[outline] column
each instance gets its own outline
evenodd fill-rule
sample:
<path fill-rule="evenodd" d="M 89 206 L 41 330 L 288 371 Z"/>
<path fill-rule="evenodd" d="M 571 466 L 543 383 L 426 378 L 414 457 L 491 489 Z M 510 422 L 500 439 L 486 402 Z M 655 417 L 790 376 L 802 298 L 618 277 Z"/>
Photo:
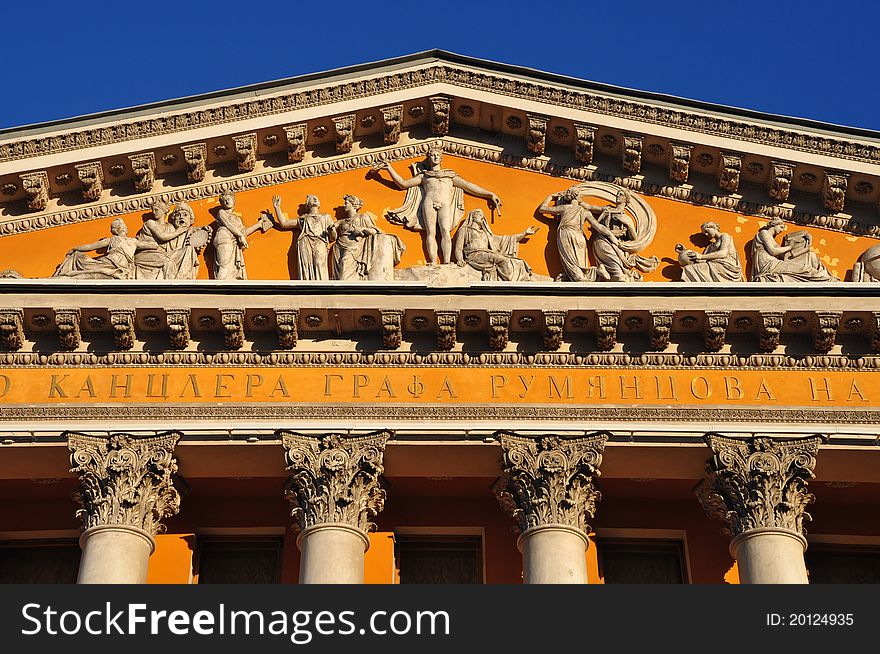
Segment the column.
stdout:
<path fill-rule="evenodd" d="M 298 532 L 297 544 L 301 552 L 300 575 L 299 582 L 305 584 L 361 584 L 364 579 L 364 555 L 369 547 L 368 533 L 377 527 L 370 521 L 384 508 L 385 494 L 380 482 L 385 444 L 391 434 L 383 430 L 360 437 L 349 437 L 333 434 L 316 437 L 280 431 L 286 453 L 287 469 L 291 474 L 285 488 L 295 528 Z"/>
<path fill-rule="evenodd" d="M 82 519 L 84 530 L 80 538 L 82 552 L 77 584 L 146 583 L 148 560 L 155 548 L 154 536 L 164 530 L 161 519 L 177 514 L 180 506 L 180 495 L 172 483 L 178 466 L 172 452 L 181 435 L 176 431 L 153 437 L 141 438 L 125 434 L 97 437 L 74 433 L 68 433 L 68 446 L 71 451 L 71 472 L 79 474 L 80 486 L 74 497 L 81 506 L 76 515 Z"/>
<path fill-rule="evenodd" d="M 495 493 L 503 509 L 517 520 L 520 533 L 517 545 L 523 556 L 524 583 L 533 584 L 587 584 L 585 554 L 591 529 L 587 522 L 592 519 L 601 496 L 595 485 L 608 434 L 602 433 L 583 438 L 570 439 L 554 436 L 528 438 L 501 431 L 498 435 L 503 451 L 503 473 L 495 487 Z"/>
<path fill-rule="evenodd" d="M 724 523 L 723 532 L 731 535 L 730 552 L 737 562 L 741 584 L 806 584 L 808 579 L 804 558 L 807 542 L 804 536 L 803 521 L 812 519 L 805 509 L 816 498 L 807 492 L 807 482 L 814 477 L 813 471 L 821 438 L 817 436 L 785 440 L 762 437 L 743 439 L 728 438 L 715 434 L 707 434 L 704 439 L 715 454 L 707 465 L 707 475 L 694 491 L 709 516 L 720 519 Z"/>

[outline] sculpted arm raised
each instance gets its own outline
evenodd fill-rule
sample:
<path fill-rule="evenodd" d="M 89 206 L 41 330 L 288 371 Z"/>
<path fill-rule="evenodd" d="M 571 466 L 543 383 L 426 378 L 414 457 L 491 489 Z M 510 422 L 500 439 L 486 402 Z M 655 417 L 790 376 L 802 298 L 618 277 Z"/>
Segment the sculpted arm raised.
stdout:
<path fill-rule="evenodd" d="M 110 243 L 111 237 L 105 237 L 96 242 L 77 246 L 69 250 L 68 254 L 75 252 L 87 252 L 96 250 L 107 247 Z"/>
<path fill-rule="evenodd" d="M 393 182 L 401 189 L 408 189 L 421 185 L 424 176 L 420 174 L 408 179 L 401 177 L 387 161 L 382 163 L 373 170 L 387 170 Z"/>
<path fill-rule="evenodd" d="M 286 228 L 296 228 L 300 226 L 300 218 L 289 218 L 286 214 L 281 211 L 281 196 L 275 195 L 272 200 L 273 203 L 274 215 L 279 225 Z"/>
<path fill-rule="evenodd" d="M 539 207 L 539 212 L 546 214 L 557 214 L 561 213 L 566 209 L 566 205 L 554 205 L 553 202 L 558 200 L 562 194 L 558 193 L 554 193 L 547 196 Z"/>

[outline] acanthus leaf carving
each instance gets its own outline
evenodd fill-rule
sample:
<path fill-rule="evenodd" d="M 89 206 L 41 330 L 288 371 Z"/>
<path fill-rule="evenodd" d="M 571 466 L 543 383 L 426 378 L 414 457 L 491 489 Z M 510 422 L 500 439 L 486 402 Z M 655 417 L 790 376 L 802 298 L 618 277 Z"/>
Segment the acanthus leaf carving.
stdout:
<path fill-rule="evenodd" d="M 803 521 L 812 519 L 805 509 L 816 498 L 807 492 L 807 482 L 814 477 L 816 458 L 822 438 L 818 436 L 788 440 L 758 436 L 748 439 L 738 439 L 707 433 L 704 438 L 714 455 L 707 465 L 706 476 L 694 491 L 704 509 L 709 515 L 722 521 L 723 531 L 733 537 L 756 528 L 771 527 L 786 529 L 799 534 L 803 534 Z"/>
<path fill-rule="evenodd" d="M 594 148 L 594 143 L 596 128 L 588 125 L 575 123 L 575 159 L 583 165 L 588 165 L 592 163 Z"/>
<path fill-rule="evenodd" d="M 382 327 L 383 347 L 387 349 L 399 349 L 402 339 L 402 326 L 403 310 L 394 310 L 384 309 L 380 311 L 381 317 Z"/>
<path fill-rule="evenodd" d="M 503 350 L 507 347 L 509 340 L 509 331 L 512 312 L 503 310 L 488 310 L 489 322 L 489 348 L 495 351 L 499 351 Z"/>
<path fill-rule="evenodd" d="M 243 346 L 245 334 L 244 333 L 244 321 L 245 309 L 221 309 L 221 318 L 224 334 L 224 344 L 227 349 L 239 349 Z"/>
<path fill-rule="evenodd" d="M 816 350 L 822 353 L 827 353 L 834 347 L 837 333 L 842 315 L 842 311 L 815 311 L 816 321 L 814 327 L 814 346 Z"/>
<path fill-rule="evenodd" d="M 431 116 L 431 126 L 432 134 L 439 136 L 446 136 L 449 132 L 450 122 L 451 100 L 448 96 L 434 96 L 429 99 L 432 107 Z"/>
<path fill-rule="evenodd" d="M 82 195 L 85 200 L 90 201 L 95 201 L 99 200 L 103 191 L 103 175 L 102 166 L 100 161 L 74 165 L 79 180 L 82 185 Z"/>
<path fill-rule="evenodd" d="M 680 144 L 671 143 L 669 149 L 669 176 L 671 180 L 681 183 L 687 182 L 689 175 L 689 168 L 692 146 Z"/>
<path fill-rule="evenodd" d="M 288 148 L 288 163 L 297 163 L 302 162 L 305 156 L 306 135 L 307 123 L 299 123 L 301 124 L 290 125 L 282 127 L 286 136 Z"/>
<path fill-rule="evenodd" d="M 516 520 L 521 532 L 540 526 L 561 524 L 576 528 L 587 534 L 592 530 L 588 522 L 594 517 L 601 494 L 596 486 L 608 433 L 602 432 L 583 438 L 569 439 L 554 435 L 529 438 L 506 432 L 497 432 L 496 437 L 500 441 L 503 453 L 503 473 L 494 486 L 494 492 L 504 511 Z"/>
<path fill-rule="evenodd" d="M 0 339 L 4 348 L 11 351 L 16 351 L 22 348 L 25 338 L 23 316 L 23 310 L 19 309 L 3 308 L 0 311 Z"/>
<path fill-rule="evenodd" d="M 134 179 L 134 186 L 136 191 L 140 193 L 147 193 L 152 191 L 155 181 L 155 155 L 151 152 L 129 155 L 129 158 Z"/>
<path fill-rule="evenodd" d="M 794 169 L 794 165 L 783 162 L 771 161 L 770 170 L 768 181 L 768 192 L 771 198 L 785 203 L 789 198 L 790 190 Z"/>
<path fill-rule="evenodd" d="M 542 311 L 544 322 L 543 341 L 544 349 L 550 351 L 556 351 L 560 349 L 563 341 L 565 314 L 566 315 L 565 311 L 550 311 Z"/>
<path fill-rule="evenodd" d="M 597 329 L 596 333 L 597 339 L 597 349 L 601 351 L 609 351 L 613 349 L 617 341 L 617 331 L 620 311 L 616 310 L 599 310 L 596 312 L 597 320 Z"/>
<path fill-rule="evenodd" d="M 631 174 L 638 174 L 641 168 L 643 139 L 641 136 L 629 135 L 624 135 L 623 141 L 622 162 L 622 166 L 625 171 Z"/>
<path fill-rule="evenodd" d="M 385 444 L 391 436 L 391 432 L 383 431 L 357 437 L 347 437 L 340 434 L 327 434 L 319 437 L 281 431 L 280 435 L 285 449 L 287 468 L 291 475 L 285 485 L 285 496 L 289 503 L 294 529 L 298 532 L 317 525 L 328 523 L 346 524 L 365 533 L 375 530 L 377 526 L 371 521 L 384 509 L 385 492 L 381 485 Z"/>
<path fill-rule="evenodd" d="M 114 337 L 114 343 L 117 349 L 128 350 L 133 347 L 135 339 L 135 329 L 134 325 L 135 313 L 135 309 L 109 309 L 110 316 Z"/>
<path fill-rule="evenodd" d="M 277 334 L 279 346 L 283 349 L 292 349 L 296 346 L 298 339 L 298 329 L 299 309 L 275 309 Z"/>
<path fill-rule="evenodd" d="M 783 311 L 760 311 L 762 323 L 759 336 L 759 349 L 764 352 L 773 352 L 779 345 L 781 332 L 784 315 Z"/>
<path fill-rule="evenodd" d="M 49 195 L 49 186 L 48 173 L 45 171 L 40 171 L 20 175 L 23 190 L 26 194 L 28 207 L 31 211 L 42 211 L 46 209 L 48 205 Z"/>
<path fill-rule="evenodd" d="M 191 337 L 189 327 L 190 309 L 185 308 L 179 309 L 166 309 L 166 320 L 169 332 L 170 344 L 173 349 L 186 349 L 189 345 Z"/>
<path fill-rule="evenodd" d="M 84 529 L 105 525 L 123 525 L 138 528 L 153 536 L 164 531 L 161 520 L 176 514 L 180 507 L 180 494 L 174 486 L 174 480 L 178 467 L 172 451 L 182 435 L 178 432 L 168 432 L 154 437 L 141 438 L 126 434 L 114 434 L 107 438 L 67 432 L 68 447 L 71 451 L 71 472 L 79 476 L 79 487 L 74 496 L 81 507 L 76 516 L 82 519 Z"/>
<path fill-rule="evenodd" d="M 671 331 L 674 315 L 674 311 L 658 310 L 660 311 L 651 311 L 652 325 L 650 331 L 650 349 L 654 351 L 662 351 L 666 350 L 670 342 Z"/>
<path fill-rule="evenodd" d="M 348 154 L 352 149 L 353 145 L 355 118 L 355 114 L 351 114 L 334 118 L 333 121 L 335 136 L 337 154 Z"/>
<path fill-rule="evenodd" d="M 870 342 L 871 350 L 876 353 L 880 353 L 880 312 L 872 312 L 873 322 L 872 328 L 870 330 Z"/>
<path fill-rule="evenodd" d="M 830 173 L 826 171 L 824 175 L 822 193 L 824 209 L 838 213 L 844 211 L 849 176 L 848 174 L 836 173 Z"/>
<path fill-rule="evenodd" d="M 540 155 L 544 153 L 546 142 L 546 133 L 549 119 L 545 116 L 531 114 L 527 114 L 528 124 L 528 129 L 527 146 L 530 152 Z"/>
<path fill-rule="evenodd" d="M 79 308 L 63 308 L 61 309 L 55 309 L 55 324 L 58 332 L 58 336 L 61 347 L 66 350 L 74 350 L 78 349 L 81 343 L 80 320 L 81 313 Z"/>
<path fill-rule="evenodd" d="M 198 144 L 184 145 L 180 147 L 183 154 L 187 172 L 187 181 L 190 183 L 200 182 L 204 180 L 206 173 L 207 147 L 206 143 L 196 143 Z"/>
<path fill-rule="evenodd" d="M 723 347 L 725 342 L 729 319 L 731 311 L 719 310 L 711 310 L 705 312 L 705 320 L 704 345 L 707 351 L 714 352 L 720 351 Z"/>
<path fill-rule="evenodd" d="M 458 310 L 435 310 L 435 316 L 437 328 L 437 346 L 440 351 L 448 351 L 453 349 L 457 340 L 457 330 Z"/>
<path fill-rule="evenodd" d="M 395 144 L 399 141 L 403 119 L 403 105 L 400 104 L 392 106 L 384 107 L 380 109 L 383 121 L 383 142 L 387 145 Z"/>
<path fill-rule="evenodd" d="M 730 193 L 736 193 L 739 189 L 742 159 L 739 155 L 735 155 L 721 152 L 721 155 L 718 170 L 718 184 L 724 190 Z"/>
<path fill-rule="evenodd" d="M 257 136 L 256 132 L 232 137 L 237 156 L 237 167 L 239 172 L 250 172 L 254 170 L 256 165 L 257 147 Z"/>

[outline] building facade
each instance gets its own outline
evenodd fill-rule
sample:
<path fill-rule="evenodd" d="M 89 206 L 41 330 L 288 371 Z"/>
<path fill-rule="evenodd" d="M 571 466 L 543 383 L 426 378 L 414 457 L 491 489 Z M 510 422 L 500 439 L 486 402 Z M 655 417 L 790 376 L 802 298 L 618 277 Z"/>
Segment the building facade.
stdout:
<path fill-rule="evenodd" d="M 0 363 L 0 582 L 197 583 L 738 583 L 877 582 L 880 578 L 880 410 L 880 300 L 880 137 L 877 133 L 636 92 L 435 51 L 333 72 L 0 133 Z"/>

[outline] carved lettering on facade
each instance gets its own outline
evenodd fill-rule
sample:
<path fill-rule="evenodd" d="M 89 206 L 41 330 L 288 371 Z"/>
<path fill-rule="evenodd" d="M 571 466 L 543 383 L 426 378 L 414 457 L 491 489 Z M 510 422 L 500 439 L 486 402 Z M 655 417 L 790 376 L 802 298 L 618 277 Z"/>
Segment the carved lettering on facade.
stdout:
<path fill-rule="evenodd" d="M 283 128 L 286 136 L 288 148 L 288 163 L 298 163 L 304 160 L 306 149 L 306 135 L 307 123 L 300 123 L 300 124 L 284 126 Z"/>
<path fill-rule="evenodd" d="M 591 528 L 588 522 L 594 517 L 601 494 L 596 485 L 608 434 L 603 432 L 584 438 L 568 439 L 557 436 L 546 436 L 538 438 L 528 438 L 500 431 L 497 435 L 503 451 L 503 473 L 493 489 L 503 509 L 516 520 L 520 531 L 544 525 L 566 525 L 590 534 Z"/>
<path fill-rule="evenodd" d="M 190 183 L 200 182 L 204 180 L 206 172 L 207 147 L 205 143 L 194 144 L 181 146 L 187 173 L 187 181 Z"/>
<path fill-rule="evenodd" d="M 720 159 L 718 171 L 718 184 L 724 190 L 730 193 L 736 193 L 739 189 L 742 159 L 739 155 L 735 155 L 722 152 Z"/>
<path fill-rule="evenodd" d="M 694 492 L 709 515 L 722 521 L 723 531 L 733 537 L 755 528 L 772 527 L 787 529 L 799 534 L 803 534 L 803 521 L 811 519 L 805 508 L 816 498 L 807 492 L 807 481 L 812 479 L 819 445 L 822 439 L 818 436 L 793 440 L 776 440 L 766 437 L 756 437 L 749 439 L 736 439 L 708 433 L 704 438 L 714 455 L 707 465 L 707 475 Z"/>
<path fill-rule="evenodd" d="M 384 449 L 391 432 L 383 431 L 360 437 L 345 437 L 337 433 L 316 437 L 281 431 L 280 435 L 286 454 L 287 469 L 291 474 L 285 486 L 285 494 L 290 506 L 295 529 L 299 531 L 324 523 L 343 523 L 367 533 L 377 528 L 372 521 L 384 507 L 385 492 L 381 485 Z"/>
<path fill-rule="evenodd" d="M 241 173 L 254 171 L 256 165 L 257 147 L 257 136 L 256 132 L 232 137 L 237 156 L 237 169 Z"/>

